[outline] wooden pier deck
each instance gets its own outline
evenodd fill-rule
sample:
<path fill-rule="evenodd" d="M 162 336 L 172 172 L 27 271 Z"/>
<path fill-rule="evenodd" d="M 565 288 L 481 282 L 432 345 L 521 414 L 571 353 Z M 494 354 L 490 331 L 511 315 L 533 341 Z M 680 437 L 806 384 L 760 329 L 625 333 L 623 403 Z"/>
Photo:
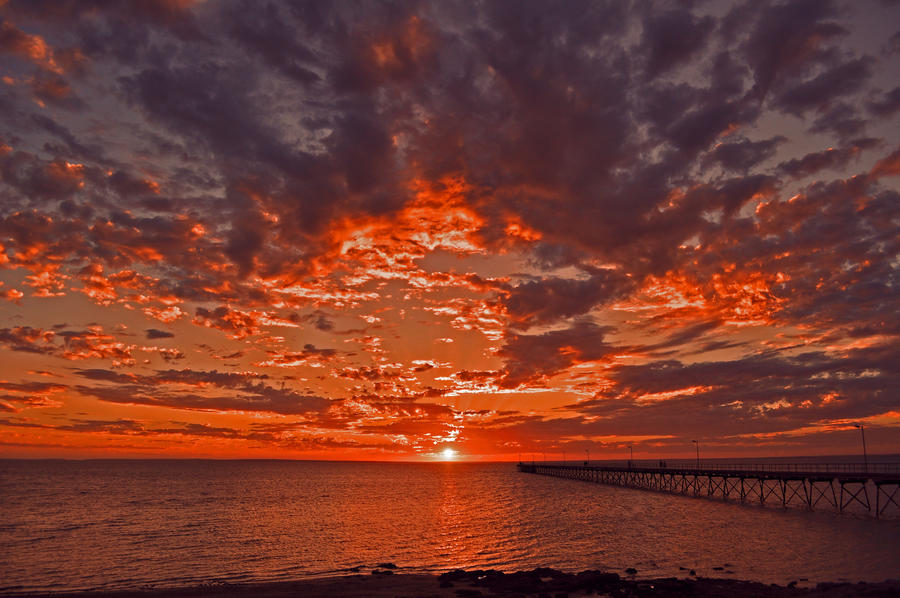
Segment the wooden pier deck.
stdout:
<path fill-rule="evenodd" d="M 672 466 L 583 464 L 535 462 L 519 462 L 518 470 L 523 472 L 654 491 L 759 504 L 779 504 L 784 507 L 797 506 L 813 509 L 820 505 L 828 505 L 838 512 L 863 510 L 877 519 L 887 514 L 900 516 L 900 463 L 853 464 L 849 463 L 823 464 L 753 464 L 737 463 L 694 466 L 681 464 Z"/>

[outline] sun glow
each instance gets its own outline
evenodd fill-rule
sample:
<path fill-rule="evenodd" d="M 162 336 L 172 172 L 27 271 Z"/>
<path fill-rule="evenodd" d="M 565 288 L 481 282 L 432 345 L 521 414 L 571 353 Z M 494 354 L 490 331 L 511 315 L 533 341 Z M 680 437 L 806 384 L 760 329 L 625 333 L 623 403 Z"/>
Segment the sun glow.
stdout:
<path fill-rule="evenodd" d="M 457 452 L 453 449 L 448 447 L 442 450 L 440 454 L 442 460 L 447 461 L 451 461 L 457 459 Z"/>

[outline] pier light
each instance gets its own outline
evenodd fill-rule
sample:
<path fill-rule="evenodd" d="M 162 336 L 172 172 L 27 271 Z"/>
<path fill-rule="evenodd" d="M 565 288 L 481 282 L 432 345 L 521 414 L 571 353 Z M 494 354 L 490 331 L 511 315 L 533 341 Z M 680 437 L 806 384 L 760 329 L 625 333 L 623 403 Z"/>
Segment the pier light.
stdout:
<path fill-rule="evenodd" d="M 863 451 L 865 472 L 868 473 L 868 468 L 867 453 L 865 437 L 864 432 L 864 425 L 861 423 L 854 423 L 854 427 L 859 429 L 861 433 Z"/>
<path fill-rule="evenodd" d="M 699 440 L 692 440 L 692 441 L 696 446 L 696 466 L 699 471 L 700 468 L 700 444 Z"/>

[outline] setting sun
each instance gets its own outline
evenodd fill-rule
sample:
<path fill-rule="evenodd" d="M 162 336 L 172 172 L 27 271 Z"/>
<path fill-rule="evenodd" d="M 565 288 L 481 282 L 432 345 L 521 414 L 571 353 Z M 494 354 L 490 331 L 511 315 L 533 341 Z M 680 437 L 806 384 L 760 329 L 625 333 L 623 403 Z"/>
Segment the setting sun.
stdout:
<path fill-rule="evenodd" d="M 448 461 L 455 460 L 457 456 L 457 452 L 453 449 L 448 447 L 446 448 L 440 453 L 442 460 Z"/>

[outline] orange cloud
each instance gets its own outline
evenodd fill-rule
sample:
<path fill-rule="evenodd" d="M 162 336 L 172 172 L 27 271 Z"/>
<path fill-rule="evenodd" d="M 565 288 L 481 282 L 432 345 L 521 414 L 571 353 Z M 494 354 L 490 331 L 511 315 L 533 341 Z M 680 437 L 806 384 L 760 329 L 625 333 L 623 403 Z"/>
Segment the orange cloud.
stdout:
<path fill-rule="evenodd" d="M 63 70 L 54 58 L 54 51 L 41 36 L 24 33 L 7 20 L 0 24 L 0 51 L 8 52 L 30 61 L 45 70 L 58 74 L 62 74 Z"/>

